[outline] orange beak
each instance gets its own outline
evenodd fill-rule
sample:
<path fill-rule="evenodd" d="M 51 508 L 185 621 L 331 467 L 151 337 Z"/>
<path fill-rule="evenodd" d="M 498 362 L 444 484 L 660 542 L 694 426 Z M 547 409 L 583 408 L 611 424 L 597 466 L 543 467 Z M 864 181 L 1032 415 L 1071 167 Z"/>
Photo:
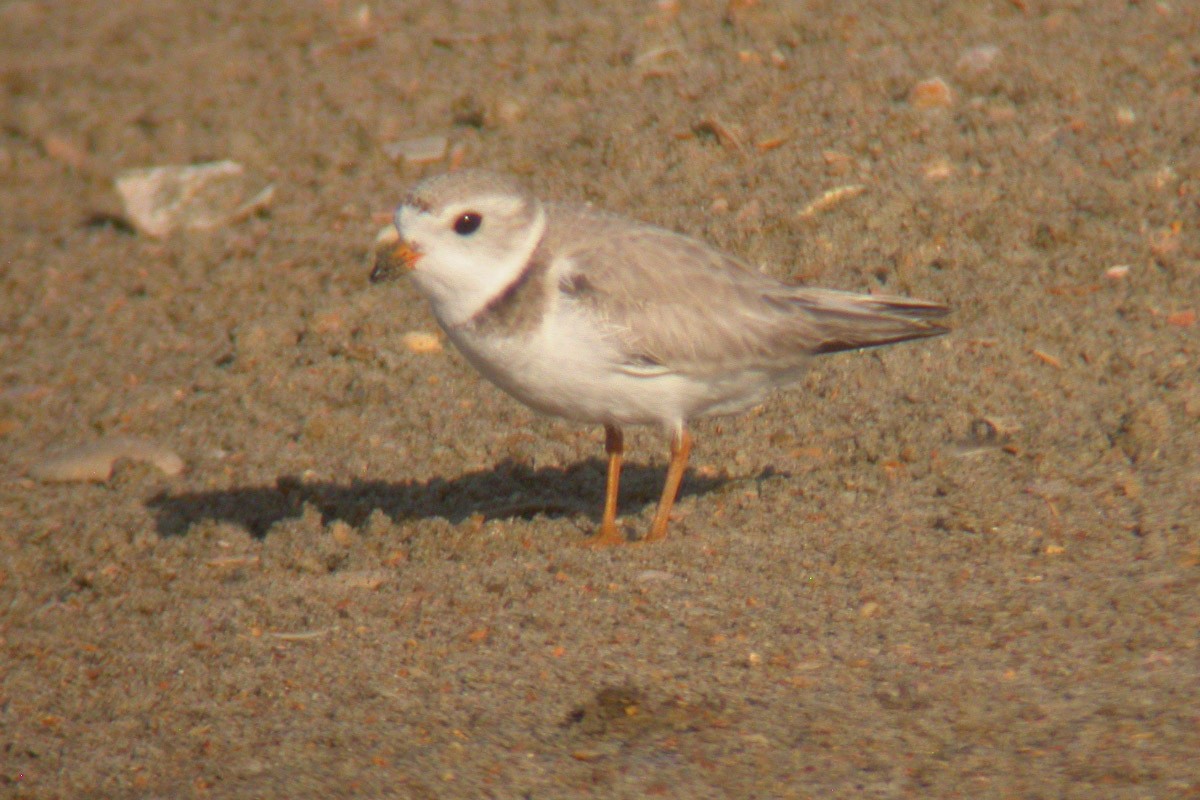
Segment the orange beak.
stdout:
<path fill-rule="evenodd" d="M 419 251 L 415 249 L 406 241 L 400 240 L 398 244 L 392 251 L 392 258 L 401 264 L 405 269 L 410 271 L 416 268 L 416 264 L 422 255 Z"/>
<path fill-rule="evenodd" d="M 401 270 L 408 272 L 413 270 L 423 254 L 401 238 L 393 247 L 382 246 L 376 251 L 375 262 L 370 275 L 370 282 L 376 283 L 396 278 Z"/>

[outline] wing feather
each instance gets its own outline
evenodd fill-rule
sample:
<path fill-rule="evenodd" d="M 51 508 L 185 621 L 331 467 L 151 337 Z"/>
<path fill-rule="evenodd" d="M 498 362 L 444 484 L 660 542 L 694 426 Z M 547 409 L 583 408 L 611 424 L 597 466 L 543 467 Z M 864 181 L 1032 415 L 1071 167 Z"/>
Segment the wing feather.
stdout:
<path fill-rule="evenodd" d="M 874 346 L 943 333 L 947 330 L 928 321 L 947 312 L 944 306 L 924 301 L 788 286 L 697 240 L 662 229 L 580 207 L 551 207 L 546 243 L 564 266 L 557 285 L 564 296 L 592 315 L 619 347 L 633 373 L 670 371 L 699 375 L 745 370 L 780 372 L 793 369 L 812 354 Z"/>

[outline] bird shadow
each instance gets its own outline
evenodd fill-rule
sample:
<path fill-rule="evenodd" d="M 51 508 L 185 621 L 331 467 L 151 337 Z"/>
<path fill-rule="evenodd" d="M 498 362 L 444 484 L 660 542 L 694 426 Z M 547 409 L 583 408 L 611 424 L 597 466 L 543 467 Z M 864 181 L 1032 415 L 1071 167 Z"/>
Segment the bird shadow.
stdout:
<path fill-rule="evenodd" d="M 536 468 L 507 459 L 492 467 L 447 479 L 411 480 L 398 482 L 351 480 L 347 483 L 323 481 L 306 482 L 294 476 L 280 476 L 273 485 L 173 494 L 162 491 L 145 502 L 153 510 L 157 532 L 165 537 L 186 535 L 192 526 L 207 519 L 241 526 L 256 538 L 263 539 L 277 522 L 302 516 L 309 505 L 320 513 L 324 525 L 338 519 L 359 528 L 378 510 L 395 522 L 441 517 L 455 524 L 477 514 L 485 519 L 549 517 L 584 515 L 598 521 L 603 503 L 605 462 L 592 458 L 569 466 Z M 626 465 L 622 473 L 621 512 L 633 513 L 657 501 L 665 471 L 661 466 Z M 679 496 L 706 494 L 736 479 L 725 476 L 703 476 L 688 470 Z M 769 467 L 759 479 L 771 476 Z"/>

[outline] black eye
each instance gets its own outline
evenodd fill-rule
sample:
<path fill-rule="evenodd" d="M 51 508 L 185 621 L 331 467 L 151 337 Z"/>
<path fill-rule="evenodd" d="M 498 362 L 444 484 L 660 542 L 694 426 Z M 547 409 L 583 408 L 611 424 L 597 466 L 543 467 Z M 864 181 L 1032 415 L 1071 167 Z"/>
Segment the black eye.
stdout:
<path fill-rule="evenodd" d="M 462 236 L 467 236 L 473 234 L 481 225 L 483 220 L 481 215 L 475 212 L 465 212 L 458 217 L 453 224 L 453 228 L 456 233 Z"/>

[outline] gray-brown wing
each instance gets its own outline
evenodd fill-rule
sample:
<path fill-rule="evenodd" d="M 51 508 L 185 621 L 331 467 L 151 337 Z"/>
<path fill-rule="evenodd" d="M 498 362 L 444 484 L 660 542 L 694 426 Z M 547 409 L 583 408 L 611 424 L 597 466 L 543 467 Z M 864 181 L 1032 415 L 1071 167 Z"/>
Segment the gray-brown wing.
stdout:
<path fill-rule="evenodd" d="M 691 374 L 709 374 L 747 369 L 781 371 L 793 368 L 810 354 L 871 346 L 941 333 L 945 330 L 925 320 L 945 312 L 944 306 L 920 301 L 787 286 L 698 241 L 658 228 L 575 208 L 570 215 L 555 208 L 552 224 L 555 253 L 570 258 L 571 270 L 561 278 L 558 289 L 595 315 L 621 345 L 632 367 L 658 367 Z"/>

